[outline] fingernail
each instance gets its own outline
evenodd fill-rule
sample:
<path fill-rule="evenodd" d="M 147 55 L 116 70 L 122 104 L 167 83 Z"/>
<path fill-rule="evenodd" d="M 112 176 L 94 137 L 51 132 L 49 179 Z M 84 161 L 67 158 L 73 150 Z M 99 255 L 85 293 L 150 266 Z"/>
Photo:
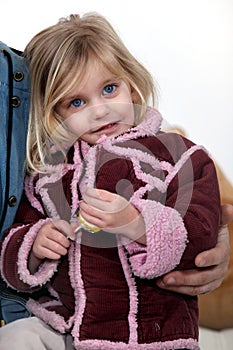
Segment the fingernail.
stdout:
<path fill-rule="evenodd" d="M 198 264 L 198 267 L 202 267 L 206 266 L 206 260 L 205 259 L 201 259 Z"/>
<path fill-rule="evenodd" d="M 169 285 L 173 285 L 177 282 L 176 281 L 174 277 L 169 277 L 166 281 L 166 283 L 164 284 Z"/>

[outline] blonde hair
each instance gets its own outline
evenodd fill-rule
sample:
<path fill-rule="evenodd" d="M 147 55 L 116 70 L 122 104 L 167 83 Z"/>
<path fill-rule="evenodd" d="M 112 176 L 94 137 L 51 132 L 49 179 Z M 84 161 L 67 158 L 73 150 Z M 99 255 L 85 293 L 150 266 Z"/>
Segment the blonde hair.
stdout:
<path fill-rule="evenodd" d="M 61 99 L 79 83 L 86 72 L 87 63 L 93 58 L 98 60 L 110 71 L 128 82 L 136 93 L 134 104 L 140 105 L 140 112 L 135 124 L 141 121 L 150 102 L 154 103 L 155 93 L 153 78 L 146 68 L 129 52 L 109 22 L 102 16 L 96 13 L 88 13 L 82 16 L 76 14 L 60 19 L 58 23 L 45 29 L 33 37 L 26 47 L 24 54 L 29 64 L 31 80 L 31 96 L 29 126 L 27 142 L 27 155 L 26 166 L 28 171 L 34 170 L 41 172 L 41 167 L 45 166 L 53 145 L 62 151 L 62 146 L 69 141 L 68 131 L 64 129 L 61 118 L 56 113 L 56 107 Z"/>

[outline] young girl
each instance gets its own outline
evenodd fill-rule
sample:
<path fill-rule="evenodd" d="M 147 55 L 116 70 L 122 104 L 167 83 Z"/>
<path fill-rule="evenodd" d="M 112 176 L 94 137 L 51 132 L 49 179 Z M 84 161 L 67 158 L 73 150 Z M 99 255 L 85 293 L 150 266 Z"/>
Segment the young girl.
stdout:
<path fill-rule="evenodd" d="M 17 322 L 2 329 L 0 337 L 0 349 L 6 344 L 11 349 L 147 349 L 198 349 L 198 313 L 197 298 L 163 290 L 157 287 L 156 278 L 174 269 L 187 269 L 195 267 L 194 260 L 198 253 L 215 246 L 219 224 L 220 212 L 219 192 L 214 165 L 205 150 L 177 134 L 162 133 L 160 129 L 162 118 L 158 111 L 148 106 L 155 96 L 152 77 L 146 69 L 130 54 L 106 19 L 97 14 L 87 14 L 82 17 L 73 15 L 46 29 L 34 37 L 27 47 L 25 53 L 30 65 L 32 93 L 27 151 L 27 165 L 28 175 L 25 181 L 25 192 L 18 211 L 14 226 L 5 232 L 1 255 L 1 270 L 3 278 L 11 287 L 24 292 L 39 291 L 27 302 L 27 308 L 35 317 Z"/>

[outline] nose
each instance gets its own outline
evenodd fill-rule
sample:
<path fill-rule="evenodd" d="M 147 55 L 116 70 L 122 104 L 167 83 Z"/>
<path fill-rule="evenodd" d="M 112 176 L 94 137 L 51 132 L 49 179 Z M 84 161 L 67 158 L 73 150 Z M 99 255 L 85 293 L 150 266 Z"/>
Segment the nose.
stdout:
<path fill-rule="evenodd" d="M 95 119 L 100 119 L 106 116 L 107 114 L 108 116 L 109 111 L 109 107 L 107 103 L 97 103 L 92 106 L 93 111 L 93 115 Z"/>

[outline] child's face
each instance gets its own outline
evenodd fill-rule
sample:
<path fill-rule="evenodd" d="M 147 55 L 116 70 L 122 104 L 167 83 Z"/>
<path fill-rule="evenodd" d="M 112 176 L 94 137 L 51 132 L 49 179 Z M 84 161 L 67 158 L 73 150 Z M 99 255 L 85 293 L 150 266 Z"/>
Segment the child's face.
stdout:
<path fill-rule="evenodd" d="M 62 100 L 59 104 L 56 110 L 75 135 L 79 138 L 91 144 L 95 144 L 100 137 L 105 134 L 106 136 L 111 138 L 119 135 L 134 125 L 134 109 L 132 99 L 134 94 L 128 82 L 118 78 L 102 65 L 96 61 L 88 65 L 87 72 L 84 76 L 83 80 L 68 94 Z"/>

